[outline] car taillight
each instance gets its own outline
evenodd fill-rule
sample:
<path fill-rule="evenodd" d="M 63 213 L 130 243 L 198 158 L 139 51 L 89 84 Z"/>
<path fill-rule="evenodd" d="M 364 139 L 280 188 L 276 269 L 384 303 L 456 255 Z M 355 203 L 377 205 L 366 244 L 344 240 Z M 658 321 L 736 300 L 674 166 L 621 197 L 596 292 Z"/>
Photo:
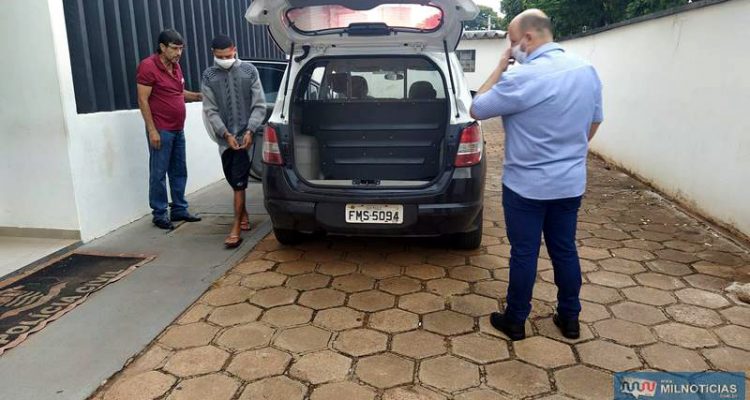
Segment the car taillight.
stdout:
<path fill-rule="evenodd" d="M 268 125 L 265 128 L 263 147 L 263 159 L 264 163 L 272 165 L 283 165 L 283 160 L 278 141 L 278 136 L 276 130 L 272 126 Z"/>
<path fill-rule="evenodd" d="M 459 147 L 455 161 L 455 167 L 469 167 L 477 164 L 482 160 L 483 146 L 483 137 L 481 129 L 478 123 L 475 122 L 462 130 Z"/>

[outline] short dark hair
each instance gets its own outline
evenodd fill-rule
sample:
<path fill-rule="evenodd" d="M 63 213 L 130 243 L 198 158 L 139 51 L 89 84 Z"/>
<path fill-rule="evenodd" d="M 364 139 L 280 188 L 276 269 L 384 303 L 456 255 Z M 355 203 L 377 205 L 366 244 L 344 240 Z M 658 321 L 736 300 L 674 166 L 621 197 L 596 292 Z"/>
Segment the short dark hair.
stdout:
<path fill-rule="evenodd" d="M 160 33 L 158 37 L 157 50 L 158 53 L 161 53 L 161 49 L 159 45 L 163 44 L 168 47 L 171 44 L 179 45 L 183 45 L 184 41 L 182 35 L 174 29 L 166 29 Z"/>
<path fill-rule="evenodd" d="M 221 50 L 231 48 L 235 46 L 234 42 L 229 36 L 221 34 L 215 37 L 212 42 L 211 47 L 214 50 Z"/>
<path fill-rule="evenodd" d="M 520 23 L 520 28 L 522 32 L 526 32 L 530 30 L 534 30 L 539 32 L 543 32 L 552 33 L 552 29 L 553 31 L 551 20 L 547 16 L 537 15 L 526 15 L 521 18 Z"/>

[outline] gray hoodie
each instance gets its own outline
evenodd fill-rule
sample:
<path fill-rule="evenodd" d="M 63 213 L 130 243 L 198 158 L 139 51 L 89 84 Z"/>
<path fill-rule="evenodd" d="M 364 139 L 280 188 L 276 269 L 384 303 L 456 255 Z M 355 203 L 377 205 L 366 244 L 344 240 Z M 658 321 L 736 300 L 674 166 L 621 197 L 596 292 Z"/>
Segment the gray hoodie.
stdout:
<path fill-rule="evenodd" d="M 229 132 L 239 139 L 243 136 L 246 130 L 256 132 L 262 124 L 266 114 L 265 97 L 257 69 L 251 63 L 237 60 L 230 69 L 226 70 L 216 65 L 210 67 L 205 70 L 202 77 L 201 90 L 203 97 L 203 110 L 211 138 L 219 144 L 220 154 L 230 147 L 224 138 L 224 132 Z"/>

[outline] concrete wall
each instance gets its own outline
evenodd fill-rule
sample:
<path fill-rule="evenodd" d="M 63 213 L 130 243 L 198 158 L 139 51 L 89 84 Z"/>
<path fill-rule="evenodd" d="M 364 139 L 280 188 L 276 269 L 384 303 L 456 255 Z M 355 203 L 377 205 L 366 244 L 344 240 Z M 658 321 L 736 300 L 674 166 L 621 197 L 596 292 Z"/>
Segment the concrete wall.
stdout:
<path fill-rule="evenodd" d="M 474 39 L 470 40 L 464 39 L 459 43 L 458 50 L 467 50 L 472 49 L 476 50 L 476 65 L 475 72 L 464 73 L 466 77 L 471 90 L 477 90 L 484 82 L 497 65 L 503 52 L 509 45 L 509 41 L 504 38 L 497 38 L 495 39 Z"/>
<path fill-rule="evenodd" d="M 650 182 L 660 190 L 678 199 L 709 218 L 750 235 L 750 75 L 748 71 L 750 56 L 745 50 L 750 39 L 750 0 L 735 0 L 622 27 L 590 36 L 563 42 L 566 48 L 592 61 L 598 70 L 604 85 L 605 122 L 593 144 L 594 151 Z"/>
<path fill-rule="evenodd" d="M 39 228 L 78 231 L 79 225 L 69 161 L 63 109 L 59 89 L 59 84 L 47 0 L 3 0 L 0 15 L 0 54 L 4 55 L 0 68 L 0 136 L 2 142 L 0 149 L 0 227 L 23 228 Z"/>
<path fill-rule="evenodd" d="M 62 109 L 68 134 L 70 161 L 82 238 L 85 241 L 101 236 L 150 212 L 148 204 L 148 151 L 144 123 L 138 110 L 77 115 L 62 0 L 49 0 L 49 12 L 55 45 L 56 63 L 49 63 L 56 67 L 61 78 L 58 92 L 62 93 Z M 188 194 L 219 180 L 222 176 L 219 154 L 216 145 L 208 137 L 202 121 L 200 103 L 188 104 L 188 115 L 185 127 L 187 143 L 188 175 Z"/>

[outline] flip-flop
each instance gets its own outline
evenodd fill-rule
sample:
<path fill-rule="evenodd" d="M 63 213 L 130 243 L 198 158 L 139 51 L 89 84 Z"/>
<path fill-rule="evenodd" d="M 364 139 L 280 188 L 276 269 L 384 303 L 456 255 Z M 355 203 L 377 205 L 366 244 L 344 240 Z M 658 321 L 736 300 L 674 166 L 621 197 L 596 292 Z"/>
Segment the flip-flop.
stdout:
<path fill-rule="evenodd" d="M 242 221 L 240 227 L 242 231 L 250 231 L 251 229 L 251 227 L 249 221 Z"/>
<path fill-rule="evenodd" d="M 228 236 L 224 243 L 227 249 L 231 249 L 239 247 L 243 240 L 239 235 L 232 235 Z M 231 241 L 229 241 L 233 239 L 235 240 Z"/>

